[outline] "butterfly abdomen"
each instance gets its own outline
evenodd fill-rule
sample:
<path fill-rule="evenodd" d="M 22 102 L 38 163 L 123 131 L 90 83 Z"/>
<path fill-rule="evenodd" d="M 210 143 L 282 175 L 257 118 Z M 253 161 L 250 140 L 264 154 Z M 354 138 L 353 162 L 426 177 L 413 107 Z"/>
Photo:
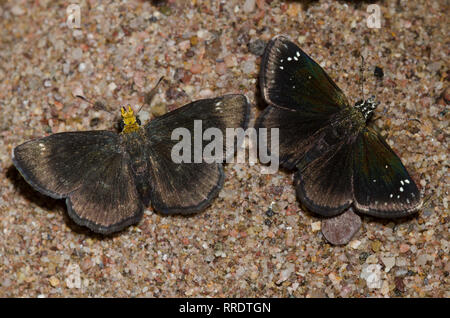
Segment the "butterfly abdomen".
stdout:
<path fill-rule="evenodd" d="M 147 152 L 146 147 L 142 147 L 142 145 L 145 141 L 147 137 L 145 130 L 139 127 L 138 130 L 129 133 L 121 134 L 121 145 L 129 157 L 129 163 L 130 167 L 133 172 L 134 179 L 138 193 L 144 205 L 148 205 L 150 200 L 150 192 L 151 188 L 150 184 L 149 165 L 149 155 Z"/>

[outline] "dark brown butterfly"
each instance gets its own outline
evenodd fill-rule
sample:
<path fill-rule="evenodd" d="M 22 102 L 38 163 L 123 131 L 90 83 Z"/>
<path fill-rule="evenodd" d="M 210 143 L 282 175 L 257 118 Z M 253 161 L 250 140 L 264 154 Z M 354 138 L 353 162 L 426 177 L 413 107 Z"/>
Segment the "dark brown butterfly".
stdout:
<path fill-rule="evenodd" d="M 381 136 L 367 124 L 377 104 L 373 98 L 358 102 L 352 108 L 343 93 L 318 64 L 287 38 L 283 36 L 277 36 L 270 41 L 263 56 L 260 77 L 260 85 L 265 100 L 269 105 L 258 119 L 256 127 L 279 128 L 279 149 L 281 166 L 290 169 L 296 168 L 295 183 L 297 195 L 308 209 L 324 216 L 334 216 L 340 214 L 352 204 L 362 213 L 379 217 L 400 217 L 415 213 L 422 205 L 419 190 L 398 157 Z"/>
<path fill-rule="evenodd" d="M 93 231 L 106 234 L 118 231 L 140 220 L 144 208 L 151 202 L 154 209 L 164 214 L 190 214 L 206 209 L 218 194 L 223 185 L 224 177 L 222 163 L 174 163 L 171 158 L 171 149 L 178 141 L 171 139 L 171 132 L 178 127 L 183 127 L 192 132 L 194 128 L 194 120 L 201 120 L 204 131 L 212 126 L 224 132 L 226 128 L 247 128 L 249 114 L 249 105 L 244 95 L 226 95 L 218 98 L 198 100 L 159 117 L 141 127 L 131 109 L 121 108 L 124 127 L 120 134 L 109 131 L 87 131 L 59 133 L 26 142 L 13 149 L 13 163 L 28 183 L 43 194 L 59 199 L 66 198 L 69 216 L 78 224 L 87 227 Z"/>

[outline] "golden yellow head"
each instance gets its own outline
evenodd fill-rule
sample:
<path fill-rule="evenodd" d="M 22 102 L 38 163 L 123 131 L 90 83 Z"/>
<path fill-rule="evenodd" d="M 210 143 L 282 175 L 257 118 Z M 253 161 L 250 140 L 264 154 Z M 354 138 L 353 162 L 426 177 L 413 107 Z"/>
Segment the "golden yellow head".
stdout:
<path fill-rule="evenodd" d="M 128 110 L 124 107 L 121 108 L 122 122 L 123 120 L 124 127 L 122 131 L 122 133 L 128 133 L 136 131 L 139 129 L 139 122 L 138 122 L 130 105 L 128 105 Z"/>

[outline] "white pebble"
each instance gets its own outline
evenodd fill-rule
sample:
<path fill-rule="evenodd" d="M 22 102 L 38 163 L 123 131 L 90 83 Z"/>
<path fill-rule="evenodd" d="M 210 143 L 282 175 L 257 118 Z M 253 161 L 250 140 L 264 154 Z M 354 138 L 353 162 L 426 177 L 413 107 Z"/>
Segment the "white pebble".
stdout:
<path fill-rule="evenodd" d="M 243 11 L 249 13 L 254 11 L 255 7 L 255 0 L 246 0 L 243 6 Z"/>
<path fill-rule="evenodd" d="M 381 274 L 381 265 L 377 264 L 371 264 L 365 267 L 364 267 L 361 273 L 360 277 L 365 280 L 366 280 L 367 286 L 368 288 L 373 289 L 380 289 L 382 285 Z"/>

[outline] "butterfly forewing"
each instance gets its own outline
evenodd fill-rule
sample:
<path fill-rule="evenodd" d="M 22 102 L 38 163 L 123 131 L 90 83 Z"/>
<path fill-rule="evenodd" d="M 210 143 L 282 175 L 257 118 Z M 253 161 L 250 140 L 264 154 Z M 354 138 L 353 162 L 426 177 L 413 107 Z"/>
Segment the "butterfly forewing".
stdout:
<path fill-rule="evenodd" d="M 422 203 L 419 190 L 399 158 L 379 134 L 369 127 L 364 132 L 360 134 L 354 146 L 354 165 L 353 188 L 355 205 L 358 210 L 366 214 L 381 217 L 399 217 L 411 214 L 415 212 L 421 207 Z"/>
<path fill-rule="evenodd" d="M 220 129 L 225 137 L 226 128 L 246 128 L 249 116 L 249 105 L 245 96 L 241 95 L 226 95 L 219 98 L 200 100 L 194 102 L 153 120 L 145 126 L 148 137 L 147 147 L 149 152 L 150 168 L 149 166 L 151 189 L 150 200 L 155 209 L 163 213 L 178 213 L 187 214 L 197 212 L 209 205 L 214 197 L 216 197 L 223 184 L 224 177 L 221 163 L 175 163 L 171 158 L 172 147 L 179 141 L 170 139 L 173 128 L 182 127 L 188 129 L 192 137 L 194 136 L 194 120 L 201 120 L 203 131 L 212 127 Z M 226 151 L 226 144 L 224 140 L 224 155 Z"/>
<path fill-rule="evenodd" d="M 299 113 L 275 107 L 267 106 L 254 124 L 258 131 L 261 128 L 267 128 L 268 144 L 275 142 L 279 142 L 279 162 L 282 167 L 290 170 L 294 168 L 306 152 L 314 146 L 318 139 L 319 131 L 326 126 L 328 119 L 320 117 L 311 113 L 305 113 L 303 117 Z M 279 140 L 271 140 L 271 128 L 279 128 Z"/>
<path fill-rule="evenodd" d="M 339 88 L 329 77 L 318 64 L 314 61 L 296 45 L 287 38 L 283 36 L 277 36 L 270 41 L 265 50 L 262 61 L 262 67 L 260 75 L 260 83 L 265 100 L 270 104 L 274 106 L 299 112 L 303 115 L 316 115 L 318 120 L 321 118 L 325 118 L 338 111 L 343 107 L 348 107 L 348 103 L 346 97 Z"/>
<path fill-rule="evenodd" d="M 106 131 L 90 131 L 88 132 L 69 132 L 53 134 L 47 137 L 31 140 L 16 147 L 13 152 L 13 162 L 19 171 L 27 181 L 44 194 L 57 198 L 61 198 L 65 197 L 82 183 L 85 175 L 89 173 L 91 168 L 98 162 L 103 160 L 109 156 L 113 156 L 118 152 L 117 145 L 119 137 L 117 134 Z"/>
<path fill-rule="evenodd" d="M 41 192 L 54 198 L 67 198 L 69 213 L 76 223 L 89 227 L 91 230 L 102 233 L 108 233 L 119 230 L 139 219 L 142 211 L 141 205 L 135 189 L 134 181 L 129 173 L 127 155 L 119 150 L 119 135 L 108 131 L 88 131 L 86 132 L 73 132 L 59 133 L 43 138 L 32 140 L 16 147 L 13 153 L 13 162 L 26 181 Z"/>

